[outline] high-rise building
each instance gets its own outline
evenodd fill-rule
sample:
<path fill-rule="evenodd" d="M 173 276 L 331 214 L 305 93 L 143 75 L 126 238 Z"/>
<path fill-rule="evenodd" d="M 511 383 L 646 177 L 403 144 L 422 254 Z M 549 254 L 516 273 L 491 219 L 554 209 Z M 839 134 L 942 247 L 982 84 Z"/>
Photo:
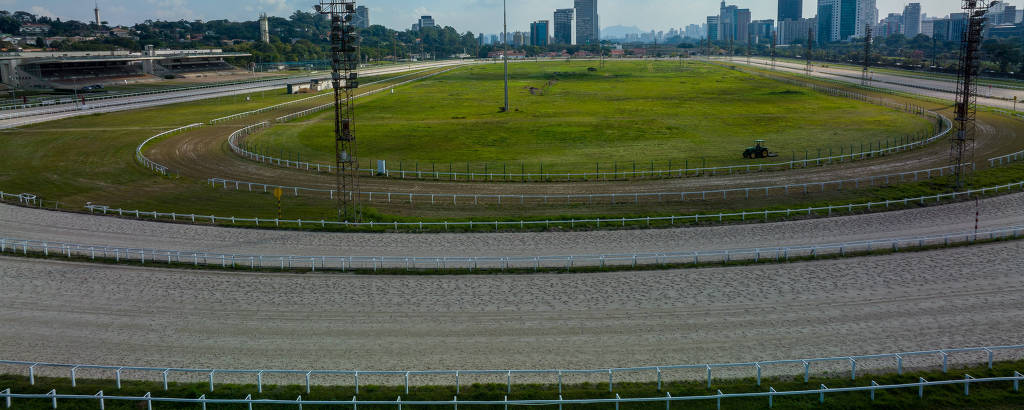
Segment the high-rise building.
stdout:
<path fill-rule="evenodd" d="M 809 30 L 817 30 L 817 19 L 802 19 L 798 20 L 789 20 L 778 22 L 777 43 L 781 45 L 802 44 L 806 44 Z"/>
<path fill-rule="evenodd" d="M 600 30 L 598 8 L 597 0 L 574 0 L 574 7 L 576 11 L 576 40 L 577 44 L 581 45 L 600 44 Z"/>
<path fill-rule="evenodd" d="M 946 18 L 944 19 L 937 19 L 932 22 L 932 36 L 935 40 L 942 41 L 949 41 L 950 19 Z"/>
<path fill-rule="evenodd" d="M 530 28 L 530 46 L 545 47 L 548 45 L 548 41 L 550 30 L 549 31 L 550 22 L 547 20 L 542 20 L 531 23 Z"/>
<path fill-rule="evenodd" d="M 573 24 L 575 9 L 568 8 L 570 9 L 556 9 L 554 13 L 554 40 L 556 44 L 561 44 L 568 45 L 572 44 Z"/>
<path fill-rule="evenodd" d="M 786 20 L 798 20 L 802 19 L 803 7 L 803 0 L 778 0 L 778 21 L 780 22 Z"/>
<path fill-rule="evenodd" d="M 719 41 L 720 25 L 720 16 L 707 16 L 707 37 L 709 41 Z"/>
<path fill-rule="evenodd" d="M 353 25 L 358 28 L 365 29 L 370 26 L 369 13 L 368 8 L 364 6 L 358 6 L 352 22 Z"/>
<path fill-rule="evenodd" d="M 413 31 L 418 31 L 424 28 L 431 27 L 435 27 L 436 24 L 432 16 L 421 16 L 417 23 L 412 26 Z"/>
<path fill-rule="evenodd" d="M 751 13 L 749 9 L 740 9 L 736 6 L 728 5 L 723 0 L 720 9 L 718 31 L 718 39 L 724 42 L 733 41 L 736 43 L 747 43 L 749 35 L 748 27 L 751 21 Z"/>
<path fill-rule="evenodd" d="M 905 8 L 903 13 L 904 23 L 904 33 L 907 38 L 911 38 L 915 37 L 921 33 L 921 7 L 920 3 L 909 3 Z"/>
<path fill-rule="evenodd" d="M 876 0 L 857 0 L 857 20 L 855 24 L 855 37 L 859 38 L 863 38 L 866 34 L 865 30 L 867 26 L 874 27 L 878 22 L 878 10 Z"/>
<path fill-rule="evenodd" d="M 766 20 L 757 20 L 749 22 L 749 33 L 752 43 L 757 44 L 764 42 L 770 42 L 775 28 L 775 24 L 774 20 L 768 19 Z"/>
<path fill-rule="evenodd" d="M 261 41 L 266 44 L 270 44 L 269 29 L 269 20 L 267 15 L 264 13 L 260 15 L 260 31 Z"/>
<path fill-rule="evenodd" d="M 526 33 L 517 31 L 517 32 L 513 33 L 512 38 L 512 43 L 514 47 L 522 47 L 526 45 L 527 35 Z"/>
<path fill-rule="evenodd" d="M 856 34 L 856 28 L 858 21 L 862 19 L 858 14 L 858 0 L 818 0 L 818 16 L 817 14 L 818 26 L 816 39 L 819 44 L 824 44 L 830 42 L 846 41 Z"/>

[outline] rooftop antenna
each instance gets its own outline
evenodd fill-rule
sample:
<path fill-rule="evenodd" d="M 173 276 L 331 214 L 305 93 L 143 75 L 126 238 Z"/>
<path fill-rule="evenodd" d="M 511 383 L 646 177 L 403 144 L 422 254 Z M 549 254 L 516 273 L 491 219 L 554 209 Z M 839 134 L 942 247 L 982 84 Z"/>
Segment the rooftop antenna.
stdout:
<path fill-rule="evenodd" d="M 329 16 L 331 23 L 330 41 L 331 43 L 332 83 L 334 91 L 335 131 L 336 186 L 338 218 L 341 222 L 358 221 L 363 217 L 359 203 L 359 181 L 357 149 L 355 130 L 354 93 L 358 85 L 359 43 L 360 39 L 353 23 L 356 12 L 356 2 L 352 0 L 322 0 L 314 7 L 318 13 Z"/>
<path fill-rule="evenodd" d="M 963 0 L 962 7 L 968 17 L 967 26 L 962 36 L 957 88 L 957 101 L 955 106 L 957 131 L 953 136 L 951 143 L 951 160 L 955 165 L 954 172 L 956 188 L 963 188 L 966 183 L 966 166 L 973 161 L 976 133 L 977 95 L 977 78 L 980 68 L 980 48 L 982 41 L 982 34 L 988 9 L 999 2 L 988 3 L 984 0 Z"/>

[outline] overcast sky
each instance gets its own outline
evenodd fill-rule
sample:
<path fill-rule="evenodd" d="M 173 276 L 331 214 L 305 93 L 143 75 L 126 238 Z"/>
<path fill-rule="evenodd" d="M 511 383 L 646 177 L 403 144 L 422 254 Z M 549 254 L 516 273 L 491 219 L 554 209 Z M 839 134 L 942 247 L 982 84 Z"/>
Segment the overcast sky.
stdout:
<path fill-rule="evenodd" d="M 99 0 L 102 19 L 116 25 L 126 25 L 150 19 L 177 20 L 213 20 L 218 19 L 253 20 L 262 10 L 272 15 L 286 17 L 296 9 L 311 10 L 314 0 Z M 363 0 L 358 3 L 370 7 L 371 23 L 405 30 L 421 15 L 432 15 L 439 25 L 450 25 L 461 31 L 496 33 L 500 31 L 502 0 Z M 721 0 L 598 0 L 602 28 L 614 25 L 636 26 L 643 30 L 665 30 L 705 21 L 707 15 L 716 14 Z M 0 0 L 0 8 L 13 11 L 21 10 L 63 19 L 92 20 L 93 0 Z M 572 8 L 573 0 L 510 0 L 509 30 L 528 30 L 530 20 L 551 19 L 554 8 Z M 727 3 L 751 9 L 754 19 L 775 19 L 777 12 L 777 0 L 732 0 Z M 918 0 L 922 5 L 923 12 L 930 16 L 944 16 L 960 7 L 960 0 Z M 877 0 L 880 16 L 903 11 L 905 0 Z M 804 0 L 805 17 L 814 16 L 817 0 Z M 1017 4 L 1023 0 L 1012 0 L 1009 4 Z"/>

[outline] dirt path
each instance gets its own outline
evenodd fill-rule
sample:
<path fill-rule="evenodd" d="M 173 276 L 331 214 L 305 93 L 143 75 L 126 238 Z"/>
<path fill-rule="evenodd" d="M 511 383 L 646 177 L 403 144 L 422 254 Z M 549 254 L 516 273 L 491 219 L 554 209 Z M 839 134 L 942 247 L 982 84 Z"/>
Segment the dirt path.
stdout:
<path fill-rule="evenodd" d="M 0 258 L 0 309 L 4 331 L 0 333 L 0 357 L 7 359 L 189 367 L 354 369 L 366 370 L 425 369 L 581 368 L 782 359 L 1020 343 L 1024 324 L 1024 289 L 1018 256 L 1023 249 L 1018 242 L 961 249 L 786 265 L 672 271 L 553 275 L 462 277 L 381 277 L 257 275 L 179 271 Z M 895 366 L 890 360 L 858 362 L 861 371 Z M 697 373 L 668 373 L 665 377 L 702 377 Z M 401 384 L 400 377 L 377 379 L 378 383 Z M 796 375 L 803 370 L 795 366 L 785 370 Z M 516 375 L 516 381 L 537 380 Z"/>

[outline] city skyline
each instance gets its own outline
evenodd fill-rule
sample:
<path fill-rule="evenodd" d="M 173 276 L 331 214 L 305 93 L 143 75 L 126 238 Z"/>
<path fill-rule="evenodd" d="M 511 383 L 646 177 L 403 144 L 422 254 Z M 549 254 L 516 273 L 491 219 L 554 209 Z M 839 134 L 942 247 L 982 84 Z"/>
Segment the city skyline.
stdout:
<path fill-rule="evenodd" d="M 139 7 L 138 3 L 125 0 L 100 0 L 99 6 L 103 19 L 115 25 L 128 25 L 148 20 L 216 20 L 255 21 L 262 11 L 277 17 L 287 17 L 296 10 L 312 11 L 312 0 L 259 0 L 244 6 L 195 0 L 143 0 L 145 7 Z M 421 16 L 431 14 L 440 26 L 453 26 L 461 32 L 488 33 L 500 32 L 501 2 L 497 0 L 399 0 L 395 1 L 367 0 L 358 3 L 369 8 L 372 23 L 402 30 L 406 29 Z M 704 24 L 706 16 L 718 13 L 720 1 L 695 1 L 673 2 L 646 0 L 601 0 L 599 27 L 634 26 L 641 32 L 685 27 L 690 24 Z M 12 11 L 25 11 L 56 18 L 93 21 L 93 5 L 69 0 L 0 0 L 0 8 Z M 551 18 L 555 9 L 573 7 L 574 0 L 545 1 L 541 0 L 526 0 L 509 9 L 509 31 L 529 31 L 529 24 L 534 21 Z M 741 8 L 750 8 L 753 20 L 777 19 L 777 1 L 746 0 L 729 2 Z M 946 0 L 920 0 L 922 12 L 930 16 L 944 16 L 959 9 L 959 3 Z M 878 0 L 879 16 L 885 16 L 891 13 L 902 13 L 907 2 L 891 0 Z M 815 16 L 817 9 L 816 1 L 804 1 L 803 14 L 805 18 Z"/>

